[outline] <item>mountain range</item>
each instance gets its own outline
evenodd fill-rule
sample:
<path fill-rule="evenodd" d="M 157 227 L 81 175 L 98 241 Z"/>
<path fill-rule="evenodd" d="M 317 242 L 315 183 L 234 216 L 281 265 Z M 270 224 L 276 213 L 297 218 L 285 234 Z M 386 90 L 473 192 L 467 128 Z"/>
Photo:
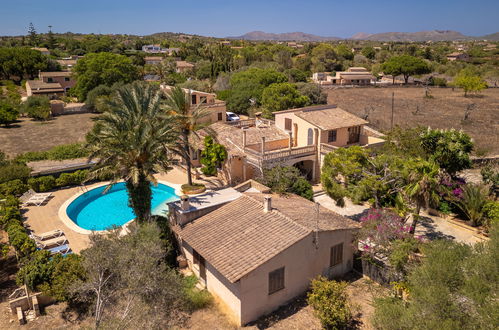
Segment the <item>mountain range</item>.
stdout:
<path fill-rule="evenodd" d="M 417 42 L 432 41 L 447 41 L 470 40 L 482 40 L 499 41 L 499 32 L 480 37 L 467 36 L 457 31 L 447 30 L 429 30 L 431 31 L 409 32 L 391 32 L 371 34 L 363 32 L 356 33 L 351 38 L 327 37 L 314 35 L 301 32 L 281 33 L 268 33 L 261 31 L 255 31 L 247 33 L 241 36 L 231 37 L 227 37 L 230 39 L 257 40 L 280 41 L 322 41 L 348 39 L 355 40 L 388 41 L 399 41 L 408 42 L 413 41 Z"/>

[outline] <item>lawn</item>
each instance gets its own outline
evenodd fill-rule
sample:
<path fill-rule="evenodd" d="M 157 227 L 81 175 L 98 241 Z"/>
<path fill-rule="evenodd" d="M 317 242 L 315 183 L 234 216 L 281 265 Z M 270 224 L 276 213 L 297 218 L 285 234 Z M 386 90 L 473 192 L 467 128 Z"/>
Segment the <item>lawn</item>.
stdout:
<path fill-rule="evenodd" d="M 390 128 L 391 120 L 391 106 L 392 92 L 394 92 L 394 125 L 399 125 L 403 127 L 413 127 L 418 125 L 429 126 L 433 128 L 449 128 L 462 129 L 473 137 L 476 143 L 476 150 L 480 154 L 486 153 L 490 155 L 499 154 L 499 88 L 493 88 L 483 91 L 480 97 L 463 97 L 462 90 L 447 88 L 430 88 L 431 98 L 424 98 L 424 88 L 420 87 L 380 88 L 367 87 L 369 88 L 346 88 L 328 89 L 328 103 L 337 105 L 345 110 L 362 117 L 369 111 L 368 119 L 372 127 L 381 130 L 386 130 Z M 475 104 L 468 121 L 464 121 L 464 112 L 470 104 Z"/>
<path fill-rule="evenodd" d="M 41 122 L 26 118 L 21 118 L 17 123 L 13 124 L 8 128 L 4 127 L 0 127 L 0 150 L 11 156 L 29 151 L 40 151 L 47 150 L 54 146 L 58 145 L 84 141 L 86 133 L 90 130 L 93 125 L 92 119 L 98 115 L 90 113 L 83 113 L 81 114 L 75 114 L 59 116 L 45 122 Z"/>

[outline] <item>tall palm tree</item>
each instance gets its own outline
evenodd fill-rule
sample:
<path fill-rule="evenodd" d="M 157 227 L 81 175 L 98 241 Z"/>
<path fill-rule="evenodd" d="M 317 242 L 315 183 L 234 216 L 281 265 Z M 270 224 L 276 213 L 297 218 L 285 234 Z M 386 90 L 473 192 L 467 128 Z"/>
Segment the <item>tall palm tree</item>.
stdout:
<path fill-rule="evenodd" d="M 435 162 L 418 159 L 412 162 L 408 167 L 408 171 L 406 176 L 407 184 L 405 187 L 404 192 L 408 200 L 415 204 L 415 208 L 413 220 L 411 227 L 411 232 L 414 233 L 419 217 L 420 211 L 422 207 L 429 207 L 431 203 L 439 201 L 439 197 L 437 192 L 440 184 L 440 168 Z"/>
<path fill-rule="evenodd" d="M 203 118 L 209 114 L 209 110 L 201 104 L 191 105 L 191 92 L 186 92 L 178 86 L 171 89 L 166 98 L 166 105 L 167 113 L 175 118 L 176 124 L 180 134 L 180 138 L 177 150 L 177 152 L 184 160 L 186 164 L 188 184 L 192 186 L 192 175 L 191 171 L 192 167 L 190 153 L 192 139 L 198 138 L 196 131 L 204 126 L 198 122 Z"/>
<path fill-rule="evenodd" d="M 173 118 L 165 113 L 162 104 L 161 93 L 158 88 L 145 83 L 136 82 L 119 89 L 108 102 L 109 110 L 102 114 L 96 121 L 94 128 L 87 138 L 91 153 L 88 160 L 96 159 L 97 163 L 92 172 L 93 177 L 107 172 L 112 178 L 110 182 L 114 183 L 121 179 L 125 181 L 128 192 L 129 202 L 139 222 L 145 221 L 150 218 L 152 193 L 150 184 L 157 184 L 154 173 L 168 170 L 170 162 L 169 155 L 178 137 Z"/>

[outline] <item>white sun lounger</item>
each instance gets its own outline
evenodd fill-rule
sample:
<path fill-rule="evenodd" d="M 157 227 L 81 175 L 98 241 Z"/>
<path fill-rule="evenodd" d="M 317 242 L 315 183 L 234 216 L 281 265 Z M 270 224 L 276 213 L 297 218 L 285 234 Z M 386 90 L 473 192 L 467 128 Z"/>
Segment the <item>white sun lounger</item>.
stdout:
<path fill-rule="evenodd" d="M 36 240 L 42 241 L 57 237 L 64 236 L 64 232 L 61 230 L 58 229 L 54 230 L 37 235 L 33 234 L 30 235 Z"/>
<path fill-rule="evenodd" d="M 55 247 L 63 245 L 68 243 L 68 241 L 64 235 L 61 236 L 45 240 L 39 240 L 32 236 L 32 237 L 35 241 L 38 248 L 42 249 L 46 249 Z"/>
<path fill-rule="evenodd" d="M 52 194 L 53 193 L 36 193 L 36 194 L 28 198 L 23 204 L 23 206 L 34 205 L 39 206 L 43 204 Z"/>

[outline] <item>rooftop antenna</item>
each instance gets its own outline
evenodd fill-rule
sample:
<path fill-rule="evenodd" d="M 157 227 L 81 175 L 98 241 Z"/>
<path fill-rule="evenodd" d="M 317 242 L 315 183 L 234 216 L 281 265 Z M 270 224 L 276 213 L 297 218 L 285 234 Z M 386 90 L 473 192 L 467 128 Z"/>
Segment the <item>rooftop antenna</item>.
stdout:
<path fill-rule="evenodd" d="M 319 247 L 319 210 L 320 204 L 317 202 L 315 202 L 315 217 L 316 221 L 314 233 L 314 239 L 313 239 L 315 247 L 317 250 Z"/>

